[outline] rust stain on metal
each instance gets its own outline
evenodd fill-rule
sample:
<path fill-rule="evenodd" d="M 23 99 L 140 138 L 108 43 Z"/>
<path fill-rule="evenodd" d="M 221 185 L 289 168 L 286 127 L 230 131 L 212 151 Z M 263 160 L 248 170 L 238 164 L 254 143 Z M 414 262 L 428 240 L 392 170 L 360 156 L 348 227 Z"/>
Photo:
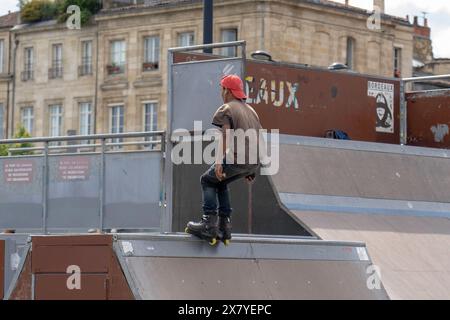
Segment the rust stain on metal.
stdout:
<path fill-rule="evenodd" d="M 81 235 L 67 236 L 64 235 L 60 236 L 33 236 L 33 248 L 40 246 L 50 246 L 73 245 L 107 245 L 112 247 L 113 239 L 111 235 Z"/>
<path fill-rule="evenodd" d="M 134 300 L 134 296 L 128 284 L 125 276 L 121 268 L 118 260 L 114 252 L 111 256 L 112 261 L 111 262 L 111 266 L 109 276 L 109 293 L 108 300 Z"/>
<path fill-rule="evenodd" d="M 440 90 L 432 92 L 419 92 L 406 94 L 408 118 L 407 129 L 408 127 L 408 145 L 442 148 L 450 148 L 450 90 Z"/>
<path fill-rule="evenodd" d="M 246 83 L 249 99 L 247 100 L 255 109 L 260 117 L 263 127 L 267 129 L 279 129 L 281 134 L 300 135 L 318 137 L 323 137 L 326 131 L 332 129 L 344 130 L 354 140 L 390 143 L 399 143 L 399 129 L 400 81 L 392 79 L 384 79 L 345 72 L 333 72 L 288 65 L 257 62 L 249 60 L 246 65 Z M 380 96 L 388 98 L 381 101 L 390 108 L 391 129 L 381 132 L 377 126 L 377 109 L 379 105 Z M 375 94 L 370 90 L 375 87 Z"/>
<path fill-rule="evenodd" d="M 0 299 L 1 301 L 4 297 L 4 293 L 5 277 L 5 272 L 4 268 L 5 262 L 5 240 L 0 240 Z"/>
<path fill-rule="evenodd" d="M 30 267 L 35 277 L 35 300 L 57 300 L 61 299 L 68 300 L 77 299 L 92 300 L 128 300 L 134 298 L 112 247 L 113 239 L 111 235 L 88 235 L 84 236 L 32 236 L 32 250 Z M 74 274 L 69 271 L 69 266 L 76 266 L 79 271 L 75 276 L 79 278 L 81 287 L 69 289 L 67 282 Z"/>
<path fill-rule="evenodd" d="M 112 247 L 99 245 L 82 245 L 40 246 L 42 245 L 36 246 L 33 243 L 32 259 L 33 263 L 32 268 L 32 273 L 65 273 L 68 266 L 74 264 L 73 261 L 76 261 L 82 272 L 97 273 L 107 273 L 109 268 L 110 263 L 109 258 Z"/>
<path fill-rule="evenodd" d="M 31 255 L 32 254 L 28 253 L 21 273 L 16 284 L 14 289 L 11 295 L 10 300 L 31 300 L 32 296 L 32 284 L 31 261 Z"/>
<path fill-rule="evenodd" d="M 306 66 L 283 63 L 271 63 L 252 60 L 246 60 L 245 85 L 248 98 L 247 102 L 255 108 L 265 129 L 278 129 L 281 134 L 298 135 L 317 137 L 324 137 L 327 130 L 338 129 L 347 132 L 353 140 L 399 144 L 400 140 L 400 81 L 396 79 L 389 79 L 347 72 L 334 72 L 323 69 L 314 69 Z M 174 63 L 215 59 L 217 56 L 192 53 L 174 53 Z"/>
<path fill-rule="evenodd" d="M 69 290 L 67 287 L 67 280 L 68 276 L 65 274 L 37 274 L 35 280 L 35 299 L 38 300 L 106 300 L 108 288 L 107 282 L 108 282 L 107 274 L 87 274 L 83 273 L 79 276 L 82 284 L 80 289 L 75 289 Z"/>
<path fill-rule="evenodd" d="M 65 273 L 68 266 L 73 264 L 72 261 L 77 261 L 77 264 L 83 272 L 99 273 L 102 272 L 107 273 L 110 262 L 109 258 L 112 247 L 112 236 L 96 235 L 88 236 L 37 236 L 33 237 L 32 248 L 33 273 L 47 273 L 56 272 Z"/>

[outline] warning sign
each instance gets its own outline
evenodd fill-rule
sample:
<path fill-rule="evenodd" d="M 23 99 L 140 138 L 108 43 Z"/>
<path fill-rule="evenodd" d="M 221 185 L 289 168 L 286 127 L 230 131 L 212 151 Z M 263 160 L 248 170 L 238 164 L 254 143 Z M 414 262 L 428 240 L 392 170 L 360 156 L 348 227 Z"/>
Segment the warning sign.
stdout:
<path fill-rule="evenodd" d="M 5 160 L 3 167 L 4 177 L 6 183 L 30 183 L 32 182 L 34 167 L 34 162 L 31 160 Z"/>
<path fill-rule="evenodd" d="M 89 176 L 90 163 L 89 158 L 83 157 L 69 157 L 71 158 L 66 158 L 59 160 L 58 167 L 58 179 L 63 181 L 84 180 L 88 180 Z"/>

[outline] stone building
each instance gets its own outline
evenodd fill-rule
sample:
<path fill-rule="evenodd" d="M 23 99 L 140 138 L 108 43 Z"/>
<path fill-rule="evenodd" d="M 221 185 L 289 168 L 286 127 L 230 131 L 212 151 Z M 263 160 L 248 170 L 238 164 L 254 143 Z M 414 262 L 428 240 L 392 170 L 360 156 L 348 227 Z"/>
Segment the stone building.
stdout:
<path fill-rule="evenodd" d="M 431 30 L 428 24 L 428 20 L 424 17 L 423 24 L 420 24 L 419 19 L 416 15 L 413 19 L 414 32 L 413 71 L 413 75 L 417 77 L 424 76 L 443 75 L 450 74 L 450 58 L 434 58 L 433 49 L 431 37 Z M 450 87 L 450 81 L 445 79 L 431 82 L 419 82 L 414 84 L 413 89 L 417 90 L 438 89 Z"/>
<path fill-rule="evenodd" d="M 166 124 L 167 49 L 171 47 L 200 44 L 203 38 L 202 23 L 202 0 L 104 0 L 103 10 L 95 16 L 91 24 L 79 30 L 68 30 L 65 25 L 50 21 L 28 24 L 19 24 L 9 30 L 0 29 L 0 41 L 11 37 L 14 48 L 5 47 L 4 52 L 9 52 L 16 63 L 6 62 L 15 76 L 15 87 L 9 98 L 0 91 L 0 101 L 9 101 L 8 119 L 15 119 L 5 132 L 10 137 L 19 124 L 23 124 L 33 136 L 49 136 L 114 132 L 125 132 L 164 129 Z M 412 75 L 413 45 L 413 26 L 405 19 L 381 14 L 381 29 L 368 28 L 368 20 L 373 12 L 332 1 L 298 0 L 215 0 L 214 5 L 214 42 L 247 40 L 247 52 L 262 50 L 270 53 L 273 60 L 326 67 L 335 62 L 341 62 L 358 72 L 391 77 Z M 376 5 L 384 11 L 384 0 L 374 0 Z M 221 54 L 232 55 L 234 50 L 221 50 Z"/>
<path fill-rule="evenodd" d="M 8 122 L 9 116 L 8 112 L 12 109 L 9 106 L 11 102 L 10 96 L 13 89 L 12 73 L 11 71 L 10 54 L 12 45 L 11 44 L 10 29 L 18 23 L 18 12 L 14 13 L 10 13 L 0 18 L 0 139 L 6 138 L 8 130 Z"/>

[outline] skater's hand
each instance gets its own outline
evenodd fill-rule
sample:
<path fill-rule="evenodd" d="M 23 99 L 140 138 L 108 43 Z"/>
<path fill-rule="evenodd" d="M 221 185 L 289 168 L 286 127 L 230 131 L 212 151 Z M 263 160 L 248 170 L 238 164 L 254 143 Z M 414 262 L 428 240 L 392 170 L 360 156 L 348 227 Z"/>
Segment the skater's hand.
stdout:
<path fill-rule="evenodd" d="M 225 174 L 223 172 L 223 166 L 220 164 L 216 164 L 215 167 L 215 173 L 218 180 L 221 181 L 225 178 Z"/>
<path fill-rule="evenodd" d="M 245 178 L 249 184 L 253 183 L 255 179 L 256 175 L 255 177 L 255 174 L 251 174 L 253 175 L 250 175 L 246 177 Z"/>

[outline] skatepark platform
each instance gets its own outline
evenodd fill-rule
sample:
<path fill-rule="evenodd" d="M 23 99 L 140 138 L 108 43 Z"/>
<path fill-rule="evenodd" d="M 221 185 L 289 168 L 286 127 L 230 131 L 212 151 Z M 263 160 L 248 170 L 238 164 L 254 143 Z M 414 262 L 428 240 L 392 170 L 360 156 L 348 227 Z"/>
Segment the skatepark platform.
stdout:
<path fill-rule="evenodd" d="M 379 267 L 382 280 L 390 299 L 450 299 L 450 152 L 446 150 L 382 144 L 287 136 L 281 136 L 280 141 L 280 171 L 272 177 L 275 190 L 284 206 L 314 235 L 320 239 L 338 241 L 360 241 L 366 244 L 374 264 Z"/>
<path fill-rule="evenodd" d="M 263 299 L 388 299 L 383 286 L 369 289 L 371 261 L 364 244 L 355 242 L 320 241 L 303 238 L 264 236 L 235 235 L 231 244 L 227 248 L 222 244 L 213 247 L 201 240 L 186 234 L 147 234 L 31 236 L 31 241 L 21 257 L 21 261 L 6 296 L 7 299 L 34 299 L 38 300 L 57 299 L 198 299 L 202 300 L 215 299 Z M 79 266 L 81 271 L 81 290 L 69 290 L 66 284 L 71 274 L 65 271 L 69 265 Z"/>

